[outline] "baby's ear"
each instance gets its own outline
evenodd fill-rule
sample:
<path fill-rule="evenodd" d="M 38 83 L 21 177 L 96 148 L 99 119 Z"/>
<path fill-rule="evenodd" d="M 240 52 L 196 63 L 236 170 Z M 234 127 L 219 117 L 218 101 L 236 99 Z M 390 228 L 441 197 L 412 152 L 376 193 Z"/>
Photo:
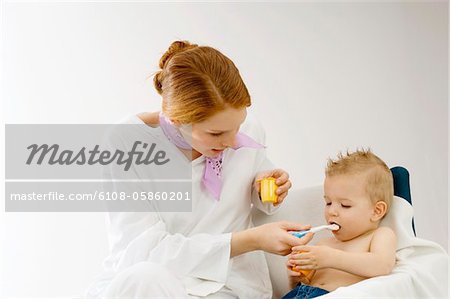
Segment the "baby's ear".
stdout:
<path fill-rule="evenodd" d="M 382 201 L 377 201 L 375 205 L 374 204 L 373 213 L 371 219 L 371 220 L 375 222 L 381 220 L 386 213 L 387 211 L 387 206 L 386 202 Z"/>

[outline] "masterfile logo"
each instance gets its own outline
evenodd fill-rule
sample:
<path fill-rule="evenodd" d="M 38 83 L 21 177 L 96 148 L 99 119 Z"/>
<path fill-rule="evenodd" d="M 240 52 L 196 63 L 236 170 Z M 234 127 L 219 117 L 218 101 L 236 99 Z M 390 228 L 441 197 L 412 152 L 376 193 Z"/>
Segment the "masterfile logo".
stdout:
<path fill-rule="evenodd" d="M 113 152 L 107 150 L 99 151 L 100 145 L 95 145 L 92 150 L 88 150 L 84 146 L 77 152 L 70 150 L 60 150 L 60 146 L 57 144 L 50 145 L 46 144 L 39 145 L 33 144 L 26 148 L 30 150 L 30 154 L 26 162 L 27 165 L 32 164 L 36 156 L 36 164 L 40 165 L 45 162 L 51 165 L 57 164 L 62 165 L 70 165 L 74 164 L 81 165 L 87 164 L 92 165 L 98 163 L 102 165 L 107 165 L 115 162 L 118 165 L 124 165 L 124 170 L 128 171 L 133 163 L 138 165 L 142 164 L 147 165 L 154 163 L 156 165 L 163 165 L 170 161 L 170 159 L 166 158 L 166 152 L 159 150 L 155 151 L 156 143 L 149 144 L 139 141 L 135 141 L 132 146 L 131 150 L 127 152 L 120 150 L 116 150 Z M 138 149 L 142 146 L 142 150 Z"/>

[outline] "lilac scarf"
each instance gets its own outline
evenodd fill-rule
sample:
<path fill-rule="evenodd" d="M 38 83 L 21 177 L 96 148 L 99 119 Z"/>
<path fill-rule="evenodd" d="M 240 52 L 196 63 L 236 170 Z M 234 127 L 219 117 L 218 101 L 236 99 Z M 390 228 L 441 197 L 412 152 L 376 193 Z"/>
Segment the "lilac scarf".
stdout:
<path fill-rule="evenodd" d="M 216 200 L 219 200 L 221 192 L 222 186 L 221 173 L 223 161 L 223 152 L 215 158 L 205 157 L 206 162 L 205 169 L 202 179 L 203 184 Z M 192 150 L 191 146 L 183 137 L 181 133 L 175 125 L 161 112 L 159 117 L 161 129 L 170 142 L 182 149 L 188 150 Z M 258 143 L 250 137 L 240 132 L 236 134 L 236 140 L 235 144 L 232 148 L 235 150 L 242 147 L 257 148 L 264 148 L 264 146 Z"/>

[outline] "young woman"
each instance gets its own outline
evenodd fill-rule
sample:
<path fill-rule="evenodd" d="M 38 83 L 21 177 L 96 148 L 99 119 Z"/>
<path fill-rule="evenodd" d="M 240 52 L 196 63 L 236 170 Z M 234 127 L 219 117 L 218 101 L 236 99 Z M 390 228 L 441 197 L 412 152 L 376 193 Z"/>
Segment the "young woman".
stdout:
<path fill-rule="evenodd" d="M 183 154 L 187 166 L 192 168 L 192 213 L 141 213 L 125 212 L 109 214 L 109 232 L 111 252 L 105 263 L 105 272 L 88 291 L 87 297 L 118 298 L 194 298 L 198 297 L 219 298 L 272 298 L 272 292 L 267 265 L 262 251 L 283 255 L 287 255 L 293 246 L 306 244 L 311 236 L 299 239 L 286 232 L 308 228 L 299 224 L 282 222 L 253 227 L 251 219 L 251 210 L 253 206 L 269 214 L 274 212 L 286 196 L 291 185 L 287 173 L 280 169 L 274 169 L 265 156 L 264 143 L 264 132 L 256 121 L 247 115 L 246 108 L 251 105 L 250 96 L 238 70 L 231 60 L 215 49 L 205 46 L 198 46 L 185 41 L 175 41 L 159 61 L 160 71 L 154 76 L 154 84 L 162 99 L 162 111 L 139 114 L 128 119 L 125 123 L 140 124 L 145 128 L 134 133 L 135 137 L 144 139 L 149 137 L 162 143 L 166 143 Z M 258 180 L 265 177 L 276 177 L 278 204 L 261 203 Z"/>

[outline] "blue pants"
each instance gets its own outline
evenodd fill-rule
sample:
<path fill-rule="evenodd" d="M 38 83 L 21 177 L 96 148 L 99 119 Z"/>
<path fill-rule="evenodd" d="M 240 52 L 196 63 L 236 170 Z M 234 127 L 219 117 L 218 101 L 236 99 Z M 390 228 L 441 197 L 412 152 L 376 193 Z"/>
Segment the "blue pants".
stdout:
<path fill-rule="evenodd" d="M 329 292 L 323 289 L 316 287 L 302 284 L 298 284 L 297 286 L 288 293 L 281 298 L 284 299 L 303 299 L 314 298 L 329 293 Z"/>

